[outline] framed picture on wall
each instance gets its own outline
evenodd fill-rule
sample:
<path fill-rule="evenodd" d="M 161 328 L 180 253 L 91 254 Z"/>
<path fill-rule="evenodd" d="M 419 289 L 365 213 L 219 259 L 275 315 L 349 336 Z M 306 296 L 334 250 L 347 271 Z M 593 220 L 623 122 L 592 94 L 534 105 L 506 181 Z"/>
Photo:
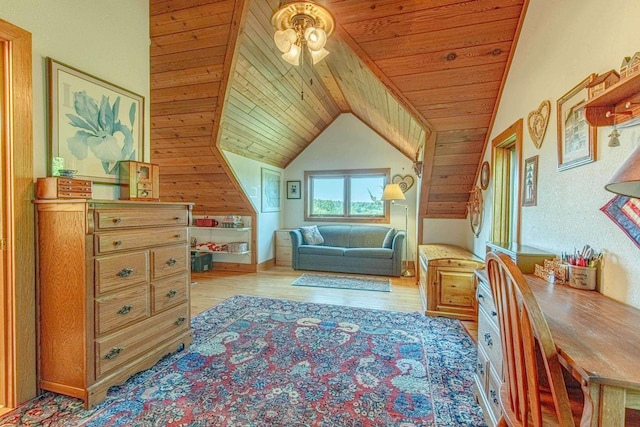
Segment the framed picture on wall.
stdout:
<path fill-rule="evenodd" d="M 118 162 L 128 160 L 143 161 L 144 100 L 142 96 L 49 58 L 47 58 L 49 81 L 48 105 L 50 126 L 49 175 L 58 177 L 60 169 L 72 170 L 76 177 L 104 183 L 117 183 L 119 179 Z"/>
<path fill-rule="evenodd" d="M 263 213 L 270 212 L 280 212 L 280 185 L 281 175 L 279 171 L 270 170 L 266 168 L 261 168 L 261 186 L 262 190 L 261 210 Z"/>
<path fill-rule="evenodd" d="M 592 162 L 596 160 L 596 129 L 588 124 L 586 118 L 584 105 L 587 99 L 587 85 L 597 76 L 593 74 L 586 78 L 563 96 L 557 102 L 557 132 L 558 170 L 564 170 Z"/>
<path fill-rule="evenodd" d="M 301 181 L 297 180 L 298 181 L 288 181 L 286 182 L 287 186 L 287 199 L 300 199 L 301 197 Z"/>
<path fill-rule="evenodd" d="M 538 164 L 538 155 L 526 159 L 524 162 L 523 176 L 522 197 L 522 206 L 537 206 L 537 186 Z"/>

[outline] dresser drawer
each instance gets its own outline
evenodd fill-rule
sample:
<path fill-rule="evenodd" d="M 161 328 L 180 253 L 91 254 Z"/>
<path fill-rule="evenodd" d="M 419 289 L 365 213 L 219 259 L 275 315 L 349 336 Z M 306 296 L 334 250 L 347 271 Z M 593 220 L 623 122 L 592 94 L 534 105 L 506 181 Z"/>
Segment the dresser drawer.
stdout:
<path fill-rule="evenodd" d="M 95 284 L 97 294 L 102 294 L 107 292 L 114 291 L 138 283 L 145 283 L 149 280 L 148 273 L 149 260 L 147 250 L 139 252 L 113 256 L 96 258 L 95 261 Z"/>
<path fill-rule="evenodd" d="M 159 228 L 151 230 L 146 230 L 116 231 L 112 232 L 96 233 L 95 238 L 95 249 L 96 255 L 105 254 L 121 251 L 168 244 L 173 243 L 187 243 L 188 228 L 183 227 L 178 228 Z"/>
<path fill-rule="evenodd" d="M 477 361 L 476 365 L 475 374 L 477 378 L 477 382 L 479 385 L 480 391 L 484 394 L 486 393 L 488 384 L 489 370 L 490 369 L 488 357 L 484 351 L 482 346 L 478 346 L 477 353 Z"/>
<path fill-rule="evenodd" d="M 488 314 L 488 319 L 496 330 L 499 328 L 498 324 L 498 320 L 497 313 L 492 294 L 489 288 L 487 283 L 481 280 L 478 280 L 478 287 L 476 292 L 476 296 L 478 303 L 478 305 L 484 309 L 486 314 Z"/>
<path fill-rule="evenodd" d="M 478 309 L 478 346 L 483 348 L 491 363 L 497 372 L 502 372 L 502 357 L 501 340 L 499 332 L 492 324 L 489 319 L 489 315 L 485 312 L 483 308 Z"/>
<path fill-rule="evenodd" d="M 132 325 L 113 334 L 96 340 L 96 375 L 98 379 L 118 367 L 133 359 L 137 356 L 148 351 L 161 343 L 190 328 L 188 303 L 179 306 Z"/>
<path fill-rule="evenodd" d="M 276 246 L 289 246 L 289 248 L 292 244 L 291 241 L 291 237 L 289 233 L 289 231 L 276 231 L 275 235 L 276 239 Z"/>
<path fill-rule="evenodd" d="M 120 292 L 110 296 L 96 299 L 96 310 L 95 314 L 96 318 L 96 334 L 101 335 L 136 321 L 149 317 L 148 288 L 146 284 L 139 285 L 132 289 Z"/>
<path fill-rule="evenodd" d="M 290 266 L 292 263 L 292 251 L 291 247 L 278 247 L 276 250 L 276 264 L 279 265 Z"/>
<path fill-rule="evenodd" d="M 188 274 L 176 276 L 170 278 L 157 281 L 151 284 L 152 312 L 155 314 L 170 307 L 184 302 L 188 300 L 189 283 Z"/>
<path fill-rule="evenodd" d="M 501 379 L 494 370 L 490 368 L 488 372 L 487 397 L 488 404 L 494 416 L 494 419 L 499 420 L 502 412 L 500 404 L 500 387 L 502 383 Z"/>
<path fill-rule="evenodd" d="M 181 272 L 186 272 L 188 268 L 187 263 L 188 258 L 190 262 L 189 252 L 186 245 L 181 245 L 175 246 L 155 249 L 151 250 L 152 264 L 152 278 L 154 279 Z"/>
<path fill-rule="evenodd" d="M 95 214 L 95 222 L 96 230 L 104 230 L 119 229 L 133 227 L 144 227 L 177 225 L 188 226 L 188 213 L 186 210 L 158 209 L 148 210 L 144 209 L 139 209 L 126 211 L 120 210 L 96 209 Z"/>

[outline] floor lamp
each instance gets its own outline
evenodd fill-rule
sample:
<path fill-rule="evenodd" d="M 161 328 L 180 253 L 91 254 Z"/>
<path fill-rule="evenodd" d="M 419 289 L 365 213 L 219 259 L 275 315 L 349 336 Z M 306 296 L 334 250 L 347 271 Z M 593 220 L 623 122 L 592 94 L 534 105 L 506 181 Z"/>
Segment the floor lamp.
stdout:
<path fill-rule="evenodd" d="M 408 277 L 414 274 L 407 268 L 408 260 L 408 205 L 396 204 L 395 200 L 406 200 L 406 199 L 399 184 L 387 184 L 384 189 L 382 197 L 382 201 L 391 201 L 392 205 L 403 207 L 405 211 L 405 232 L 406 234 L 404 244 L 404 259 L 402 272 L 402 276 Z"/>

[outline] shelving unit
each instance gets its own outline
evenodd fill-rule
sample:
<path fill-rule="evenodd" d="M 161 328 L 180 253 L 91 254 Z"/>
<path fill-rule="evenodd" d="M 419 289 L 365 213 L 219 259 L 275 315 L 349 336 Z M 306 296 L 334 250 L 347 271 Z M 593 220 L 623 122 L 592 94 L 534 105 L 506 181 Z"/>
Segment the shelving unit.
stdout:
<path fill-rule="evenodd" d="M 585 108 L 586 118 L 590 125 L 595 126 L 611 126 L 615 123 L 619 125 L 628 122 L 632 120 L 636 122 L 640 121 L 640 73 L 638 73 L 613 85 L 599 95 L 586 101 Z M 607 112 L 611 113 L 607 118 Z"/>
<path fill-rule="evenodd" d="M 213 253 L 215 262 L 245 264 L 251 264 L 251 249 L 252 235 L 251 218 L 247 216 L 242 216 L 244 226 L 237 228 L 228 228 L 219 226 L 211 227 L 206 227 L 191 225 L 190 230 L 191 237 L 196 239 L 196 243 L 212 242 L 218 244 L 227 244 L 233 242 L 246 242 L 248 249 L 242 252 L 216 251 L 191 248 L 192 251 Z M 222 224 L 223 217 L 208 217 L 217 220 L 218 224 Z M 194 224 L 196 218 L 203 218 L 194 216 Z"/>

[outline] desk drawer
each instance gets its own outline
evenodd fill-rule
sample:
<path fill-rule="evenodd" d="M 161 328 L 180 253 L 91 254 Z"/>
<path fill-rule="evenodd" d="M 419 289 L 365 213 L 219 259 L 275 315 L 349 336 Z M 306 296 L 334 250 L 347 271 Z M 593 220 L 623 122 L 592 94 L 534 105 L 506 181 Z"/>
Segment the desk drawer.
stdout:
<path fill-rule="evenodd" d="M 488 375 L 487 396 L 488 404 L 494 416 L 494 419 L 499 420 L 501 415 L 500 398 L 500 387 L 502 383 L 502 380 L 493 369 L 489 368 Z"/>
<path fill-rule="evenodd" d="M 478 311 L 478 346 L 482 347 L 488 357 L 489 361 L 493 366 L 497 372 L 502 372 L 502 357 L 501 340 L 499 332 L 492 324 L 487 314 L 481 306 Z"/>
<path fill-rule="evenodd" d="M 106 257 L 100 257 L 95 259 L 95 284 L 97 294 L 102 294 L 108 292 L 113 291 L 139 283 L 144 283 L 148 281 L 148 250 L 138 252 Z"/>
<path fill-rule="evenodd" d="M 178 246 L 174 246 L 156 249 L 151 250 L 152 264 L 152 277 L 155 279 L 181 272 L 185 272 L 188 270 L 187 261 L 188 258 L 190 263 L 189 251 L 186 245 L 180 245 Z"/>
<path fill-rule="evenodd" d="M 488 319 L 495 329 L 499 330 L 497 313 L 492 295 L 487 283 L 481 280 L 478 280 L 478 286 L 476 292 L 476 298 L 478 302 L 479 307 L 482 307 L 488 315 Z"/>
<path fill-rule="evenodd" d="M 121 292 L 111 296 L 102 298 L 96 300 L 96 331 L 97 335 L 101 335 L 136 321 L 149 317 L 148 286 L 144 284 L 129 290 Z"/>
<path fill-rule="evenodd" d="M 163 245 L 173 243 L 186 243 L 188 233 L 187 228 L 182 227 L 180 228 L 161 228 L 150 230 L 115 231 L 113 232 L 97 233 L 95 236 L 95 249 L 96 255 L 104 254 L 147 247 Z"/>
<path fill-rule="evenodd" d="M 177 307 L 132 325 L 114 334 L 96 340 L 96 375 L 98 379 L 118 367 L 123 365 L 129 361 L 155 347 L 164 341 L 190 328 L 188 304 L 183 304 Z"/>
<path fill-rule="evenodd" d="M 166 226 L 177 225 L 188 226 L 188 212 L 183 209 L 179 210 L 167 209 L 150 209 L 120 210 L 96 209 L 95 214 L 95 218 L 96 230 L 109 230 L 136 227 Z"/>

